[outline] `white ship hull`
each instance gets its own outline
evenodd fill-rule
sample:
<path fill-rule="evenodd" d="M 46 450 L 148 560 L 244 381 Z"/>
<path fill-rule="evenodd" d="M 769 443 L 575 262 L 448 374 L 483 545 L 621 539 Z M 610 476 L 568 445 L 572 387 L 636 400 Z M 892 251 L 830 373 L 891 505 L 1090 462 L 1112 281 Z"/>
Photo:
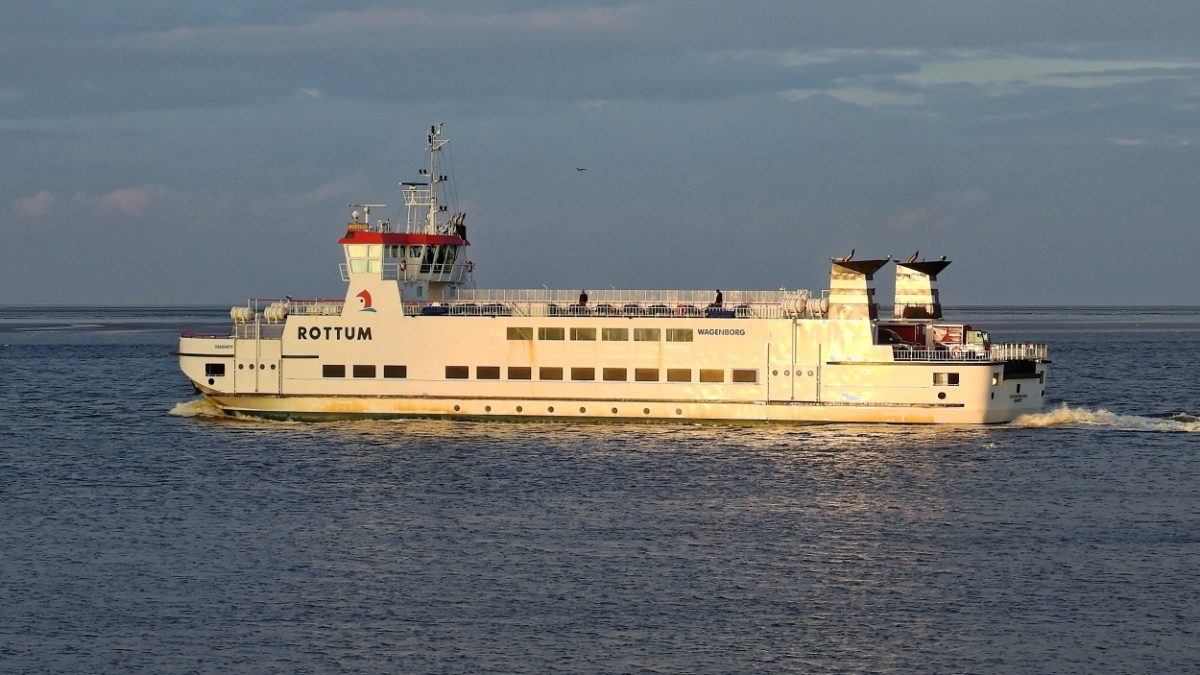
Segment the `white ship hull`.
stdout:
<path fill-rule="evenodd" d="M 281 326 L 247 326 L 247 337 L 183 337 L 180 344 L 181 365 L 200 391 L 226 412 L 277 418 L 423 417 L 797 423 L 993 424 L 1006 422 L 1042 408 L 1046 365 L 1034 346 L 1016 373 L 1011 359 L 993 358 L 993 353 L 897 352 L 892 346 L 871 344 L 871 321 L 735 318 L 500 316 L 394 316 L 360 313 L 344 316 L 292 315 Z M 857 337 L 868 343 L 852 349 Z M 667 335 L 687 341 L 668 342 Z"/>
<path fill-rule="evenodd" d="M 1045 345 L 992 345 L 986 332 L 943 321 L 936 277 L 949 263 L 946 259 L 897 262 L 893 319 L 880 318 L 872 279 L 891 259 L 855 260 L 852 252 L 831 261 L 830 290 L 816 297 L 805 291 L 602 291 L 592 294 L 544 290 L 476 290 L 473 262 L 464 260 L 468 243 L 464 212 L 449 213 L 438 197 L 448 177 L 438 171 L 438 155 L 447 142 L 436 124 L 427 135 L 429 163 L 417 182 L 403 184 L 408 216 L 404 226 L 369 219 L 374 204 L 359 205 L 340 240 L 346 258 L 340 269 L 348 290 L 343 300 L 253 302 L 232 309 L 233 330 L 221 336 L 182 335 L 179 348 L 180 367 L 199 391 L 226 412 L 281 418 L 422 417 L 804 423 L 990 424 L 1007 422 L 1042 407 L 1048 358 Z"/>
<path fill-rule="evenodd" d="M 815 424 L 838 423 L 935 424 L 996 424 L 1010 422 L 1020 415 L 1039 410 L 1041 406 L 1022 405 L 970 408 L 951 405 L 880 405 L 761 402 L 711 402 L 647 400 L 531 399 L 363 397 L 359 396 L 327 397 L 234 395 L 213 395 L 208 398 L 226 413 L 282 420 L 303 420 L 417 418 L 488 419 L 504 421 L 532 420 L 567 420 L 621 422 L 686 422 L 732 424 Z"/>

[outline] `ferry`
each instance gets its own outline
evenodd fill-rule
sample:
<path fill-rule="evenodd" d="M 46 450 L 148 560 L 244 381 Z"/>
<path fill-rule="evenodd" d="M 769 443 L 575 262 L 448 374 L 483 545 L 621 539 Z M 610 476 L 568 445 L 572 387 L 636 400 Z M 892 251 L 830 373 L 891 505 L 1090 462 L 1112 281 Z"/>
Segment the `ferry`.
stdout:
<path fill-rule="evenodd" d="M 1042 409 L 1049 358 L 1045 343 L 994 343 L 986 330 L 944 319 L 937 282 L 949 259 L 858 259 L 852 252 L 830 259 L 829 289 L 816 295 L 805 290 L 618 290 L 478 289 L 464 214 L 447 206 L 449 176 L 440 173 L 440 154 L 449 142 L 439 122 L 427 134 L 427 161 L 415 181 L 400 183 L 407 216 L 403 224 L 370 217 L 382 204 L 355 204 L 340 241 L 345 257 L 338 270 L 347 288 L 343 299 L 256 299 L 231 309 L 232 328 L 218 335 L 183 332 L 178 345 L 179 366 L 200 393 L 226 414 L 297 420 L 408 417 L 754 423 L 996 424 Z M 893 315 L 881 317 L 873 279 L 891 263 L 895 272 Z"/>

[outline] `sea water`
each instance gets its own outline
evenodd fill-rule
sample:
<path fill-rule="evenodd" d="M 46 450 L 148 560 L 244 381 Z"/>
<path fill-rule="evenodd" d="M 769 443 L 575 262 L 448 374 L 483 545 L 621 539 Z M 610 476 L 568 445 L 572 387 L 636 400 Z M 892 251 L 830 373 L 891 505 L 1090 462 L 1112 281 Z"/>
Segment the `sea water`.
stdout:
<path fill-rule="evenodd" d="M 225 326 L 224 310 L 204 308 L 0 308 L 0 672 L 778 673 L 1200 673 L 1200 323 L 1198 308 L 958 308 L 954 317 L 991 330 L 995 341 L 1044 341 L 1052 344 L 1047 411 L 998 427 L 589 425 L 391 421 L 284 423 L 222 418 L 195 396 L 171 354 L 178 331 Z"/>

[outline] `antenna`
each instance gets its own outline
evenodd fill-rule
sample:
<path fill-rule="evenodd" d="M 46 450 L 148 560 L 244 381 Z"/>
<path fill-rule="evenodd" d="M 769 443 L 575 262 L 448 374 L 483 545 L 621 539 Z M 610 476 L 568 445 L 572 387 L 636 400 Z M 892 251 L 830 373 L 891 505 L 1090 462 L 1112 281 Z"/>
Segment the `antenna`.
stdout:
<path fill-rule="evenodd" d="M 362 208 L 364 212 L 364 222 L 370 225 L 370 212 L 372 208 L 384 208 L 388 205 L 379 203 L 366 203 L 362 204 L 353 203 L 346 205 L 350 208 L 355 209 Z M 357 211 L 351 213 L 357 221 Z"/>

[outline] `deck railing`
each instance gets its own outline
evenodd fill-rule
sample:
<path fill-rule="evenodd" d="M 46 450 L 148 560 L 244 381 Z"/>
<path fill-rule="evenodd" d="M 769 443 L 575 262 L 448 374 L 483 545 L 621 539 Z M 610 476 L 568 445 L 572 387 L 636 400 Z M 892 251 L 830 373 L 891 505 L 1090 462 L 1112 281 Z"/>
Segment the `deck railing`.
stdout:
<path fill-rule="evenodd" d="M 1029 342 L 1027 343 L 993 344 L 990 349 L 991 358 L 998 361 L 1015 360 L 1024 360 L 1045 361 L 1049 360 L 1048 353 L 1048 345 L 1044 343 L 1037 343 Z"/>
<path fill-rule="evenodd" d="M 1048 361 L 1048 345 L 1043 343 L 1013 343 L 1011 344 L 993 344 L 986 352 L 983 348 L 918 350 L 897 346 L 892 347 L 895 361 L 946 361 L 950 362 L 973 361 L 999 362 L 1019 360 Z"/>
<path fill-rule="evenodd" d="M 465 302 L 421 302 L 411 301 L 405 303 L 405 314 L 414 315 L 566 317 L 604 317 L 749 318 L 783 318 L 807 315 L 794 313 L 779 305 L 766 303 L 740 303 L 735 305 L 725 304 L 718 306 L 695 304 L 635 303 L 612 304 L 608 303 L 590 303 L 586 305 L 537 302 L 489 302 L 485 303 Z"/>
<path fill-rule="evenodd" d="M 808 291 L 730 291 L 722 293 L 722 303 L 717 305 L 716 291 L 602 289 L 588 290 L 586 303 L 580 303 L 580 292 L 560 289 L 459 289 L 452 301 L 442 303 L 450 308 L 449 313 L 465 315 L 494 315 L 496 307 L 504 307 L 508 313 L 521 316 L 665 316 L 692 317 L 819 318 L 824 311 L 819 298 L 814 304 Z"/>

